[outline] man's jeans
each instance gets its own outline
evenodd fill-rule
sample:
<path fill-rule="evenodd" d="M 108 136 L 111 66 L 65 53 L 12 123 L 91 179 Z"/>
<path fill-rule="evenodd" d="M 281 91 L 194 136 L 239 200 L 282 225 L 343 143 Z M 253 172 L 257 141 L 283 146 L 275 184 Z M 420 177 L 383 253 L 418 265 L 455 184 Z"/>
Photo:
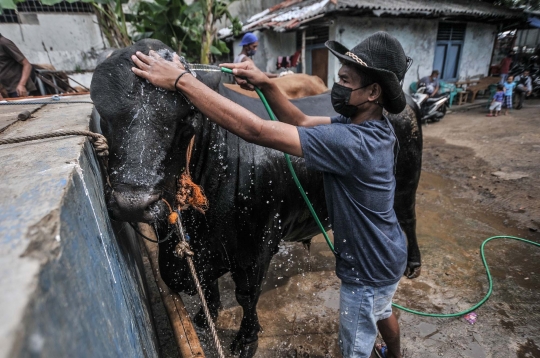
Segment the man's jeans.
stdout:
<path fill-rule="evenodd" d="M 517 99 L 517 103 L 515 107 L 516 108 L 518 109 L 522 107 L 527 91 L 527 87 L 521 84 L 515 88 L 515 91 Z"/>
<path fill-rule="evenodd" d="M 340 293 L 340 317 L 339 342 L 343 358 L 369 358 L 375 343 L 377 332 L 377 321 L 386 319 L 390 317 L 392 313 L 392 300 L 399 282 L 392 285 L 380 287 L 375 287 L 358 284 L 351 284 L 342 282 Z"/>

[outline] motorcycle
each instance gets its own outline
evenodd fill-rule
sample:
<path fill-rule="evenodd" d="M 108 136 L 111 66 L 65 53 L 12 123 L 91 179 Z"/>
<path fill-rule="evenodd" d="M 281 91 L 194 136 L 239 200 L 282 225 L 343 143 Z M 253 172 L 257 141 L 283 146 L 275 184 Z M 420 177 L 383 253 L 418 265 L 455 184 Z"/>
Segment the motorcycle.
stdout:
<path fill-rule="evenodd" d="M 536 77 L 532 77 L 532 96 L 536 98 L 540 97 L 540 75 L 537 73 Z"/>
<path fill-rule="evenodd" d="M 425 93 L 426 89 L 426 85 L 422 83 L 419 83 L 417 90 L 412 96 L 413 100 L 416 102 L 420 109 L 421 113 L 421 123 L 425 124 L 429 121 L 434 122 L 439 122 L 443 118 L 446 113 L 447 108 L 449 99 L 449 93 L 443 94 L 437 97 L 430 97 Z"/>

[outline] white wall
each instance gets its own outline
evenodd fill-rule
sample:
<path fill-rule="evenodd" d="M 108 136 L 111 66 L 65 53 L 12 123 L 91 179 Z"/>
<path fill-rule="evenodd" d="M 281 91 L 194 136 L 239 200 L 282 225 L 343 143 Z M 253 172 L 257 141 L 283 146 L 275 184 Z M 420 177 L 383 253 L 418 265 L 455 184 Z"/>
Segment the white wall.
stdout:
<path fill-rule="evenodd" d="M 96 16 L 92 14 L 79 14 L 21 13 L 21 24 L 0 24 L 0 33 L 15 43 L 32 64 L 52 64 L 58 70 L 68 71 L 81 70 L 91 70 L 95 68 L 97 53 L 105 47 L 97 21 Z"/>
<path fill-rule="evenodd" d="M 386 31 L 399 40 L 403 47 L 406 54 L 413 59 L 413 64 L 405 76 L 403 88 L 407 90 L 410 84 L 417 80 L 418 76 L 422 77 L 430 74 L 433 65 L 439 20 L 372 18 L 362 18 L 342 17 L 337 19 L 330 28 L 330 39 L 336 40 L 348 48 L 352 48 L 368 36 L 378 31 Z M 496 34 L 496 25 L 476 23 L 467 23 L 464 45 L 459 68 L 459 78 L 463 79 L 466 77 L 480 74 L 487 75 L 490 64 L 492 51 Z M 328 83 L 331 88 L 339 67 L 339 61 L 333 56 L 329 57 L 329 74 Z"/>
<path fill-rule="evenodd" d="M 355 46 L 368 36 L 378 31 L 385 31 L 398 39 L 402 45 L 407 56 L 413 58 L 413 64 L 405 76 L 403 89 L 407 89 L 411 82 L 417 81 L 417 70 L 421 78 L 422 77 L 430 74 L 432 69 L 435 47 L 438 25 L 438 21 L 417 19 L 364 18 L 356 17 L 339 17 L 330 28 L 330 39 L 337 41 L 350 49 Z M 335 56 L 330 55 L 329 60 L 329 70 L 328 85 L 330 88 L 333 84 L 340 66 L 339 62 Z"/>
<path fill-rule="evenodd" d="M 460 79 L 464 79 L 468 77 L 472 77 L 478 75 L 488 75 L 494 45 L 497 34 L 497 29 L 495 25 L 476 23 L 467 23 L 464 45 L 460 63 L 459 74 Z"/>

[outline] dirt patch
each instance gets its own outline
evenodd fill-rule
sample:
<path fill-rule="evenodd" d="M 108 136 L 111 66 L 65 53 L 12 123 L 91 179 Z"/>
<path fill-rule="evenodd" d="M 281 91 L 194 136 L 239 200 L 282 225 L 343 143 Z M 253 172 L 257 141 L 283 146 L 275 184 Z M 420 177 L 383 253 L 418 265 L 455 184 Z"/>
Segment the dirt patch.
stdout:
<path fill-rule="evenodd" d="M 485 238 L 497 235 L 511 235 L 539 242 L 540 208 L 539 192 L 540 182 L 540 130 L 540 101 L 527 101 L 525 107 L 506 116 L 488 118 L 483 108 L 447 115 L 441 122 L 423 127 L 424 140 L 423 169 L 417 200 L 419 246 L 423 256 L 422 276 L 416 280 L 402 280 L 395 299 L 398 303 L 424 312 L 451 313 L 467 309 L 480 301 L 487 291 L 487 280 L 479 256 L 479 246 Z M 537 307 L 537 298 L 540 293 L 540 248 L 512 241 L 497 240 L 486 245 L 486 258 L 490 267 L 494 283 L 493 294 L 483 306 L 475 310 L 478 315 L 478 321 L 472 326 L 461 317 L 440 319 L 419 316 L 397 311 L 401 324 L 404 357 L 540 357 L 537 344 L 540 340 L 540 311 Z"/>
<path fill-rule="evenodd" d="M 485 111 L 481 109 L 448 115 L 439 124 L 424 126 L 424 153 L 423 170 L 455 180 L 458 184 L 456 196 L 471 197 L 475 203 L 490 211 L 507 215 L 516 222 L 518 227 L 536 231 L 540 228 L 540 166 L 538 160 L 540 156 L 540 101 L 526 101 L 526 106 L 521 110 L 515 110 L 507 116 L 485 117 Z"/>

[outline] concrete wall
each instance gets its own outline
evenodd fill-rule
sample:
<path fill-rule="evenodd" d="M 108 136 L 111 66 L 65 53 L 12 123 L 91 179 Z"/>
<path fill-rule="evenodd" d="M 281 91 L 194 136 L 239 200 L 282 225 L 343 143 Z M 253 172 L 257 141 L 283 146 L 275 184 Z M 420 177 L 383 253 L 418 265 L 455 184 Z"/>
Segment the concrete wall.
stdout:
<path fill-rule="evenodd" d="M 466 29 L 464 45 L 460 63 L 459 74 L 460 79 L 464 79 L 467 77 L 472 77 L 478 75 L 482 75 L 487 76 L 489 72 L 489 68 L 491 64 L 491 59 L 494 45 L 497 34 L 497 29 L 495 25 L 476 23 L 468 23 Z"/>
<path fill-rule="evenodd" d="M 69 14 L 33 13 L 20 13 L 21 24 L 0 24 L 0 33 L 15 43 L 32 64 L 51 64 L 58 70 L 68 71 L 83 70 L 91 70 L 95 68 L 97 55 L 105 46 L 95 14 Z"/>
<path fill-rule="evenodd" d="M 330 28 L 330 39 L 338 41 L 348 48 L 352 48 L 365 38 L 377 31 L 386 31 L 399 40 L 403 47 L 406 54 L 413 59 L 413 64 L 407 73 L 404 80 L 404 88 L 408 88 L 411 82 L 417 81 L 417 70 L 422 77 L 431 73 L 433 62 L 438 25 L 438 21 L 430 20 L 381 18 L 361 17 L 339 17 Z M 335 56 L 330 55 L 329 62 L 329 69 L 328 86 L 331 87 L 333 83 L 340 66 L 338 61 Z"/>
<path fill-rule="evenodd" d="M 0 146 L 0 233 L 0 285 L 2 291 L 0 301 L 0 357 L 100 357 L 115 356 L 138 357 L 155 357 L 159 355 L 148 304 L 138 242 L 127 228 L 109 220 L 104 200 L 102 179 L 93 149 L 86 138 L 78 136 L 43 140 Z M 57 129 L 88 129 L 92 106 L 88 104 L 49 105 L 35 113 L 35 118 L 12 125 L 1 137 L 6 138 L 50 132 Z M 121 237 L 114 233 L 123 232 Z"/>

